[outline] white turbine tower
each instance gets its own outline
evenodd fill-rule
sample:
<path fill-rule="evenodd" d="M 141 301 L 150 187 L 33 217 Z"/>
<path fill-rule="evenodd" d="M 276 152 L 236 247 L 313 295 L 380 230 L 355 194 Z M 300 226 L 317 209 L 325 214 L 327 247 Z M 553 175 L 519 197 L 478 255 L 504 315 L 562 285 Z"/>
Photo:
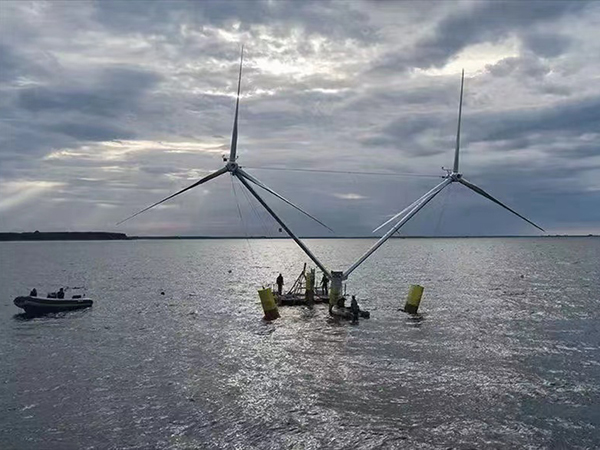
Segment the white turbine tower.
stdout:
<path fill-rule="evenodd" d="M 135 217 L 185 192 L 222 175 L 228 172 L 239 180 L 243 185 L 259 202 L 310 258 L 327 276 L 331 277 L 329 272 L 305 245 L 275 213 L 259 195 L 252 186 L 253 184 L 270 193 L 331 231 L 329 227 L 282 196 L 251 175 L 246 172 L 238 165 L 237 160 L 238 120 L 239 105 L 243 60 L 243 47 L 242 45 L 239 73 L 235 112 L 229 157 L 224 157 L 226 164 L 224 167 L 210 174 L 187 187 L 151 205 L 121 221 L 117 225 Z"/>
<path fill-rule="evenodd" d="M 461 85 L 459 105 L 458 121 L 454 161 L 452 170 L 448 169 L 443 181 L 400 212 L 378 227 L 372 232 L 376 232 L 390 223 L 400 218 L 400 220 L 362 256 L 347 270 L 343 274 L 344 279 L 375 251 L 439 193 L 449 185 L 455 182 L 463 185 L 480 195 L 488 199 L 509 211 L 527 222 L 541 231 L 545 230 L 493 197 L 487 192 L 475 185 L 467 181 L 459 171 L 459 160 L 460 138 L 463 95 L 464 81 L 464 69 L 461 78 Z"/>

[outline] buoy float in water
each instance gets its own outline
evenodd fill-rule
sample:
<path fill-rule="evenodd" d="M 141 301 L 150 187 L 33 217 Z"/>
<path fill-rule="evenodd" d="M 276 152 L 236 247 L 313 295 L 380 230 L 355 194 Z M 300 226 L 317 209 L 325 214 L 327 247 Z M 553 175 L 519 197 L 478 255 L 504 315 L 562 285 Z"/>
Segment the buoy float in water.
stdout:
<path fill-rule="evenodd" d="M 424 287 L 417 285 L 411 285 L 408 294 L 406 303 L 404 309 L 404 311 L 410 314 L 417 314 L 420 303 L 424 289 Z"/>
<path fill-rule="evenodd" d="M 265 288 L 267 289 L 258 290 L 259 295 L 263 309 L 264 313 L 264 320 L 273 320 L 279 318 L 280 316 L 277 305 L 274 298 L 271 288 Z"/>

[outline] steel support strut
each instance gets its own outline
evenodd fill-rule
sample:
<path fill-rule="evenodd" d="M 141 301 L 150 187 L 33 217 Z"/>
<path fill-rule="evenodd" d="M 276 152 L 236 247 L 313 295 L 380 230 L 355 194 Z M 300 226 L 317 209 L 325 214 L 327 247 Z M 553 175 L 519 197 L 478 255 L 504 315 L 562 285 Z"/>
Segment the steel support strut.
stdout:
<path fill-rule="evenodd" d="M 306 246 L 289 228 L 277 215 L 259 195 L 245 178 L 234 172 L 233 175 L 237 177 L 244 186 L 259 202 L 267 211 L 279 224 L 305 253 L 320 269 L 330 280 L 331 278 L 331 274 L 325 267 Z"/>

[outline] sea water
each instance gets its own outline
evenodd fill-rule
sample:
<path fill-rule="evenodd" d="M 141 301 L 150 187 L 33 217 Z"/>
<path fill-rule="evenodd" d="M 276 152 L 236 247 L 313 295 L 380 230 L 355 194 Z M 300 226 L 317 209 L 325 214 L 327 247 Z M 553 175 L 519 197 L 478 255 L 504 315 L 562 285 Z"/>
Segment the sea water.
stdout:
<path fill-rule="evenodd" d="M 584 238 L 404 239 L 392 239 L 353 273 L 346 284 L 347 293 L 356 295 L 362 308 L 371 310 L 371 318 L 354 325 L 329 320 L 326 306 L 280 308 L 281 318 L 271 323 L 264 322 L 256 289 L 272 283 L 281 271 L 289 288 L 308 260 L 291 240 L 172 240 L 89 242 L 0 242 L 0 449 L 183 449 L 206 448 L 256 449 L 503 448 L 598 448 L 600 436 L 600 238 Z M 11 301 L 35 287 L 41 295 L 63 286 L 84 287 L 95 306 L 86 310 L 30 319 L 23 317 Z M 306 243 L 332 270 L 344 270 L 372 244 L 374 240 L 312 240 Z M 418 318 L 401 312 L 410 284 L 422 284 L 425 290 Z"/>

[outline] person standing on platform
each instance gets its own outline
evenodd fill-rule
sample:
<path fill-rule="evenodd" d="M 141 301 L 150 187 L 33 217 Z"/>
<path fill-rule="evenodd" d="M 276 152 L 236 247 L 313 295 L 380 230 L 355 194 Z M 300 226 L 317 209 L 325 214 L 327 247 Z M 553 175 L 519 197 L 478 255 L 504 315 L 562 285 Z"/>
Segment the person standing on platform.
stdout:
<path fill-rule="evenodd" d="M 325 274 L 324 273 L 321 281 L 322 291 L 322 292 L 324 296 L 328 296 L 328 286 L 329 280 Z"/>
<path fill-rule="evenodd" d="M 284 282 L 284 280 L 282 274 L 280 273 L 276 280 L 277 287 L 278 291 L 278 295 L 282 295 L 282 290 Z"/>

